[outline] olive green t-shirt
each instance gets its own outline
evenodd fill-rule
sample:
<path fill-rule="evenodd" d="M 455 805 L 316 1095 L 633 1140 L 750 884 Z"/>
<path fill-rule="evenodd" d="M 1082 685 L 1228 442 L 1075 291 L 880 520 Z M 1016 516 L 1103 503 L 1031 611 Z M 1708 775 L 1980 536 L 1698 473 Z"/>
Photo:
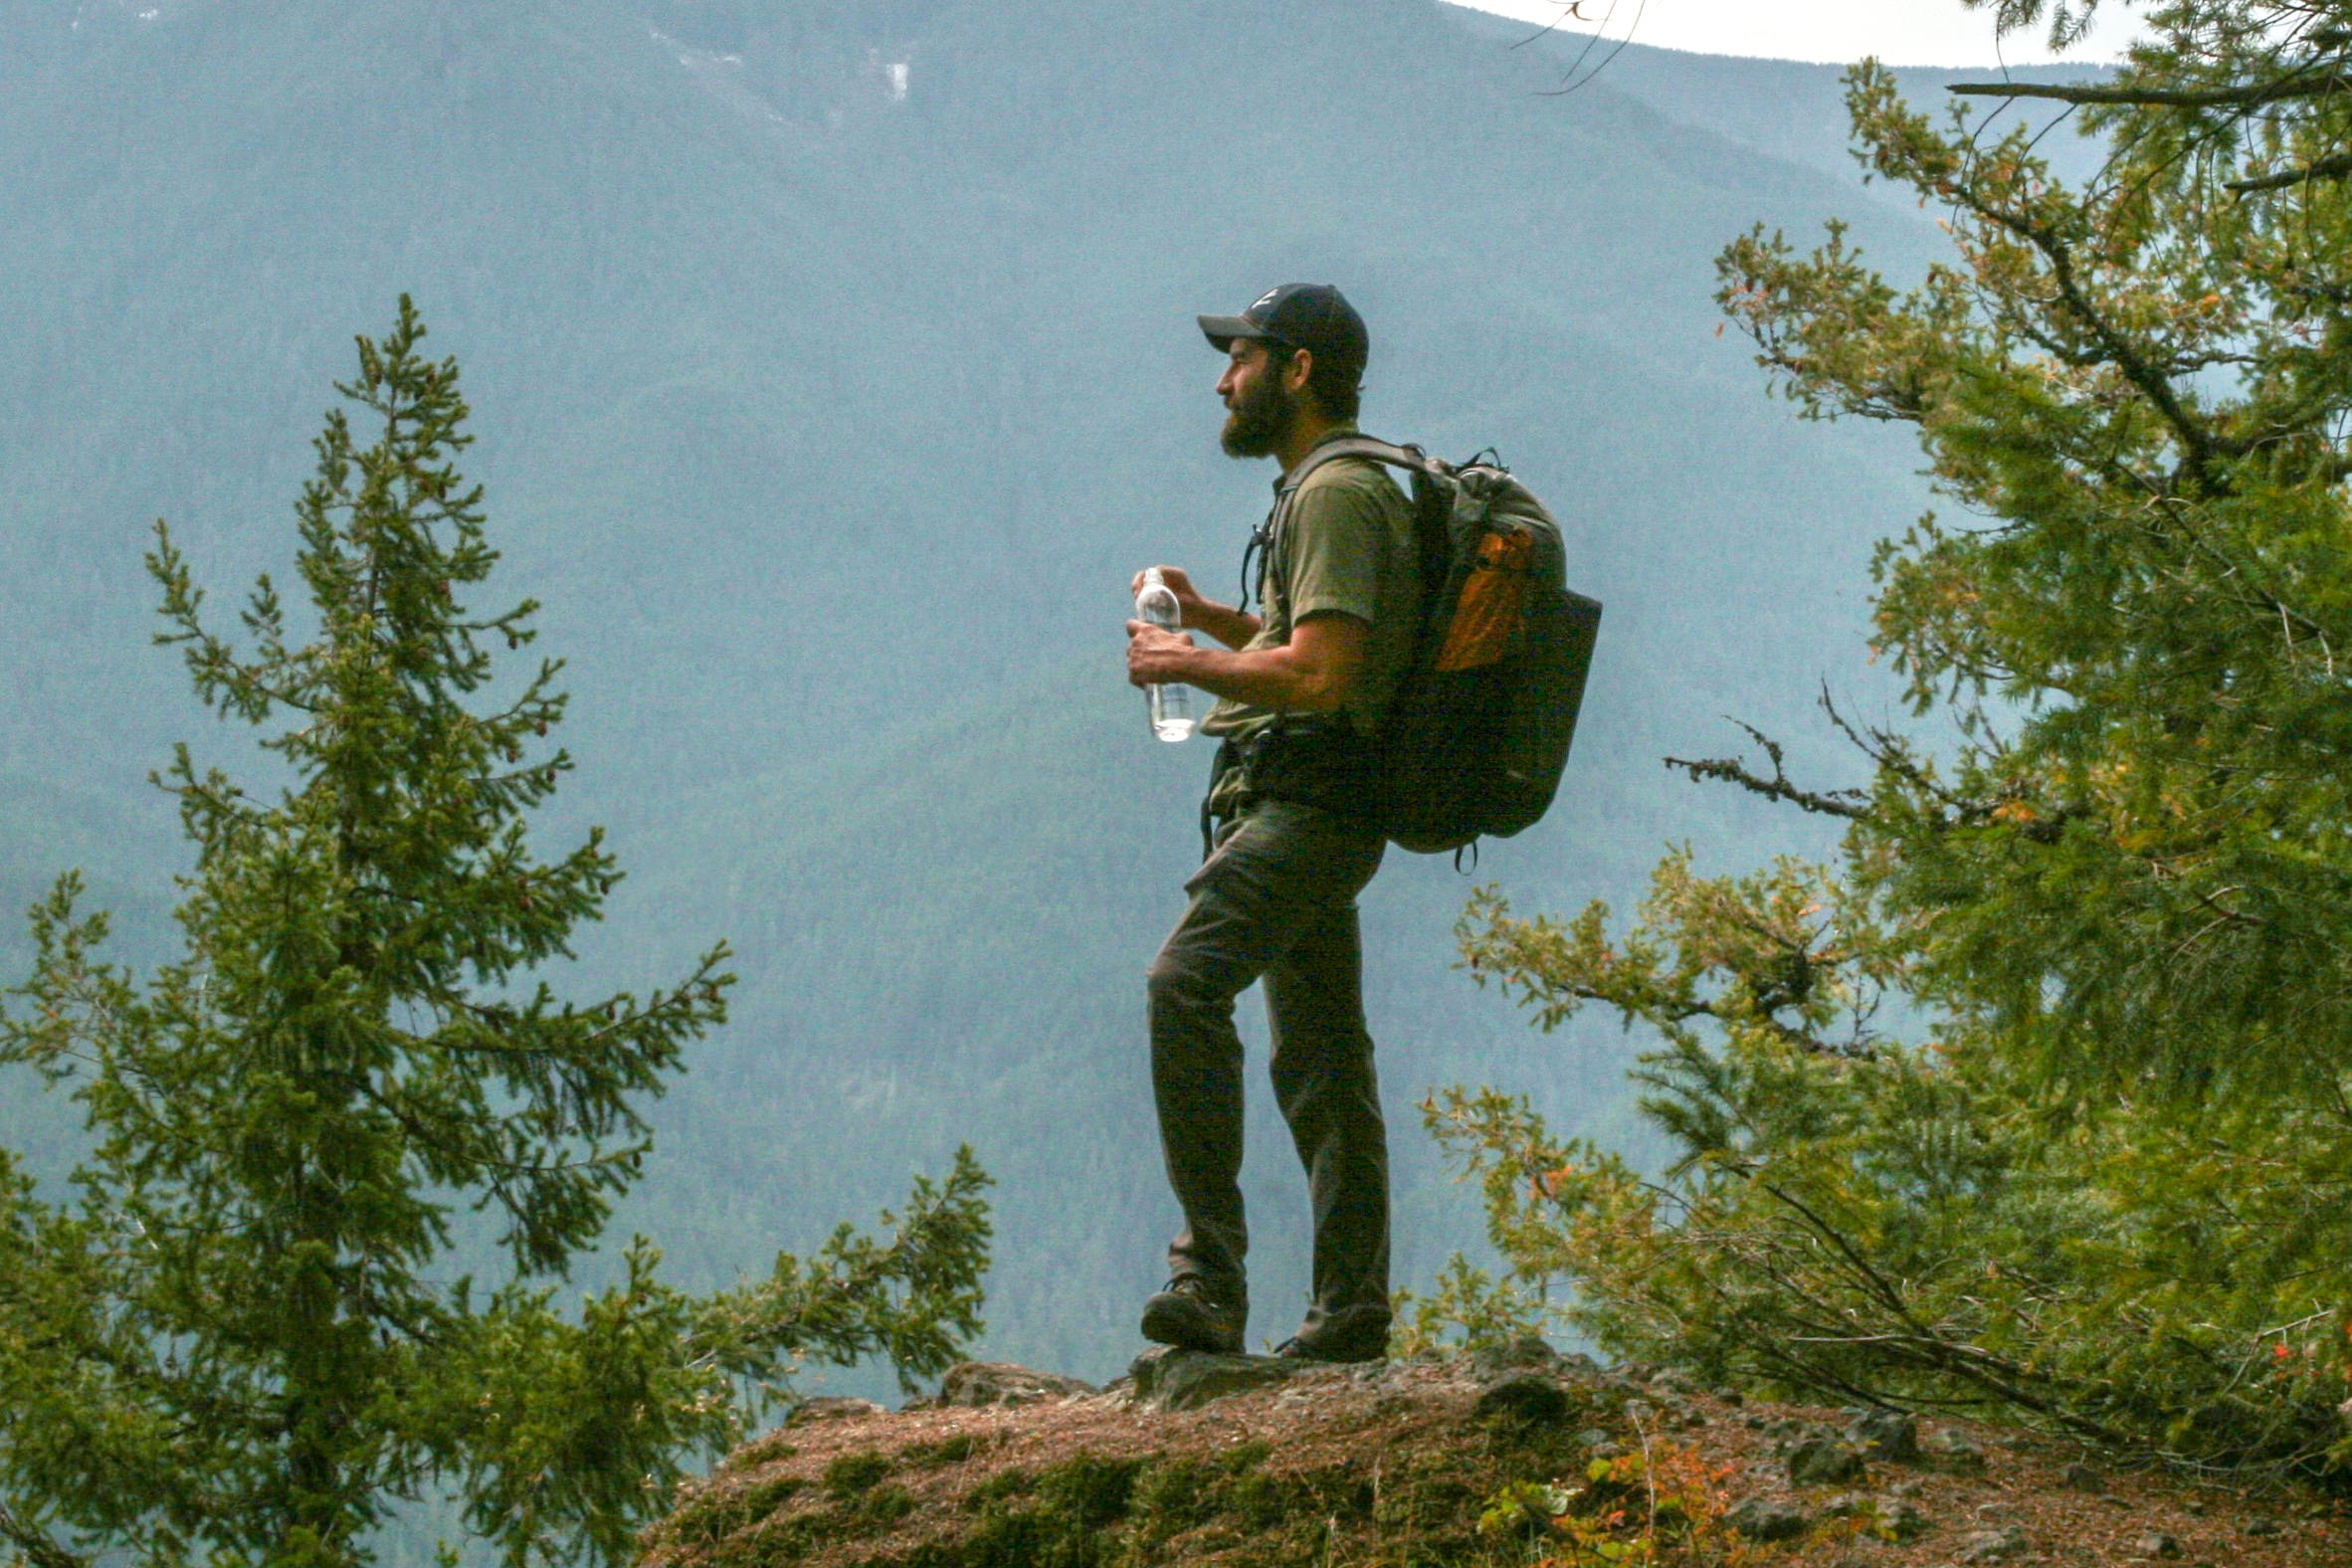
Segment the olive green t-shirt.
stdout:
<path fill-rule="evenodd" d="M 1378 726 L 1412 659 L 1420 598 L 1418 557 L 1411 506 L 1383 466 L 1369 459 L 1341 458 L 1316 468 L 1298 489 L 1262 566 L 1259 585 L 1262 625 L 1246 652 L 1284 646 L 1296 624 L 1321 613 L 1347 614 L 1367 623 L 1371 630 L 1365 663 L 1344 712 L 1361 733 Z M 1201 725 L 1203 733 L 1243 741 L 1274 723 L 1277 711 L 1228 698 L 1219 700 Z"/>

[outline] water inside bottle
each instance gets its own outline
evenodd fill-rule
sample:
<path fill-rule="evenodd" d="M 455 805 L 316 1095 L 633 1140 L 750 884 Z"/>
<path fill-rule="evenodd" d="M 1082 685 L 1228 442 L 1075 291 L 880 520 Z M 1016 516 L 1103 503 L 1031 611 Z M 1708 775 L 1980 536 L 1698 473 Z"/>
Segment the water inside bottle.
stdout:
<path fill-rule="evenodd" d="M 1180 742 L 1188 738 L 1196 724 L 1190 712 L 1189 689 L 1180 684 L 1166 684 L 1147 686 L 1147 710 L 1153 732 L 1163 742 Z"/>

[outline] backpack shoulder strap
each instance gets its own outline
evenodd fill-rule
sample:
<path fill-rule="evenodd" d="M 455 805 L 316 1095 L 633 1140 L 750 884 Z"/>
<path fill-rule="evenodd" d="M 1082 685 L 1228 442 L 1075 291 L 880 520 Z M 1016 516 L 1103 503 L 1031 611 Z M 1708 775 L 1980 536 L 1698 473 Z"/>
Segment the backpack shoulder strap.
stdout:
<path fill-rule="evenodd" d="M 1417 448 L 1398 445 L 1363 435 L 1350 435 L 1329 440 L 1315 447 L 1285 479 L 1281 490 L 1285 496 L 1296 490 L 1313 472 L 1329 462 L 1349 458 L 1367 459 L 1417 475 L 1441 478 L 1449 473 L 1446 467 Z"/>

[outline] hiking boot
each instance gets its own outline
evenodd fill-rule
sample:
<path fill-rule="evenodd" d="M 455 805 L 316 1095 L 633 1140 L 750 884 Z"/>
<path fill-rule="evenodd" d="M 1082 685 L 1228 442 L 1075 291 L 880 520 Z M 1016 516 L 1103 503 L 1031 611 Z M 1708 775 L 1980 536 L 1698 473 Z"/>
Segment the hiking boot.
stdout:
<path fill-rule="evenodd" d="M 1170 1280 L 1164 1289 L 1146 1299 L 1140 1329 L 1148 1340 L 1176 1348 L 1223 1354 L 1242 1354 L 1248 1307 L 1237 1292 L 1224 1291 L 1199 1275 L 1182 1275 Z"/>
<path fill-rule="evenodd" d="M 1312 1319 L 1274 1349 L 1277 1358 L 1328 1363 L 1360 1363 L 1384 1360 L 1387 1356 L 1390 1316 L 1384 1309 L 1345 1309 L 1319 1320 Z"/>

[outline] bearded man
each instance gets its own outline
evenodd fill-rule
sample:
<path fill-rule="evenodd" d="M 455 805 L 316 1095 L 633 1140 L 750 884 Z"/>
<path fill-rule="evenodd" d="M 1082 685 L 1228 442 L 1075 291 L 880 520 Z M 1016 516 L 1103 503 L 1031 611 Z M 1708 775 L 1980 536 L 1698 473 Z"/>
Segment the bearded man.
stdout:
<path fill-rule="evenodd" d="M 1259 534 L 1259 614 L 1207 600 L 1180 568 L 1159 568 L 1180 604 L 1183 625 L 1223 646 L 1197 647 L 1190 635 L 1128 623 L 1130 683 L 1185 683 L 1220 698 L 1201 728 L 1222 740 L 1203 813 L 1211 853 L 1186 884 L 1190 904 L 1148 971 L 1149 1029 L 1154 1089 L 1166 1168 L 1185 1223 L 1169 1250 L 1170 1283 L 1144 1304 L 1142 1334 L 1164 1345 L 1238 1353 L 1248 1321 L 1247 1233 L 1239 1178 L 1243 1145 L 1243 1048 L 1232 1019 L 1240 992 L 1264 980 L 1275 1096 L 1308 1177 L 1313 1221 L 1312 1296 L 1302 1324 L 1275 1353 L 1314 1360 L 1364 1361 L 1387 1352 L 1389 1226 L 1385 1133 L 1362 998 L 1357 896 L 1377 870 L 1386 842 L 1373 816 L 1370 740 L 1412 658 L 1421 591 L 1411 508 L 1379 463 L 1342 456 L 1306 468 L 1317 446 L 1353 433 L 1369 339 L 1361 317 L 1334 287 L 1289 284 L 1266 294 L 1239 315 L 1198 317 L 1209 342 L 1228 357 L 1216 390 L 1229 412 L 1221 444 L 1235 458 L 1274 457 L 1281 466 L 1274 510 Z"/>

